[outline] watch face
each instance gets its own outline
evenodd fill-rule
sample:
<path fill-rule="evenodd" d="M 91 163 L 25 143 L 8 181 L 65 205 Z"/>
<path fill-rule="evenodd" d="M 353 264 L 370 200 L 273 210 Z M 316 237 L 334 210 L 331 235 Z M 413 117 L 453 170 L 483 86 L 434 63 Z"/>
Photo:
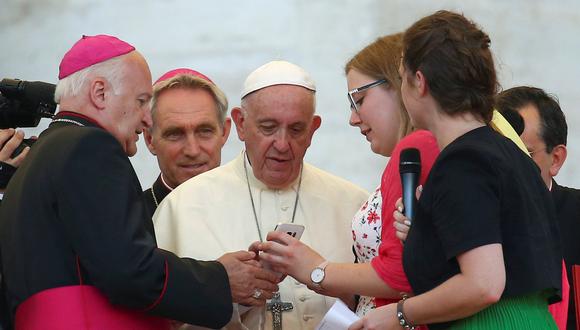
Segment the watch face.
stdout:
<path fill-rule="evenodd" d="M 323 269 L 319 268 L 315 268 L 311 273 L 311 279 L 313 283 L 320 283 L 324 279 L 325 273 Z"/>

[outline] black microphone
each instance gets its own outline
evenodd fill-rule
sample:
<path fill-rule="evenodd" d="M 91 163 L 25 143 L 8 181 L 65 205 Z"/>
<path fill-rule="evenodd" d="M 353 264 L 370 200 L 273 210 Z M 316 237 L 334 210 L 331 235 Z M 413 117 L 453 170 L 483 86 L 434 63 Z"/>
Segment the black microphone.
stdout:
<path fill-rule="evenodd" d="M 414 218 L 417 206 L 416 191 L 419 181 L 421 170 L 421 162 L 419 149 L 414 148 L 408 148 L 401 151 L 400 156 L 399 172 L 400 172 L 402 188 L 402 197 L 404 205 L 404 214 L 411 222 Z"/>

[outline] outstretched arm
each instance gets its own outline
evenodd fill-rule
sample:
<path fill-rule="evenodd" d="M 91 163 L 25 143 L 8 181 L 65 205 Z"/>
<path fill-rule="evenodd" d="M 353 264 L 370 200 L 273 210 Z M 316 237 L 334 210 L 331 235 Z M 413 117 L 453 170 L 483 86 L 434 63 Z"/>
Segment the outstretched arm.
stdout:
<path fill-rule="evenodd" d="M 278 232 L 270 232 L 267 236 L 268 241 L 258 244 L 258 249 L 263 251 L 260 255 L 260 259 L 271 265 L 273 270 L 293 277 L 313 290 L 323 294 L 338 297 L 355 294 L 389 298 L 399 297 L 399 291 L 390 288 L 376 273 L 372 266 L 368 263 L 357 264 L 351 263 L 330 263 L 326 266 L 324 279 L 320 286 L 314 286 L 310 278 L 311 271 L 325 261 L 323 257 L 307 245 L 284 233 Z"/>
<path fill-rule="evenodd" d="M 435 288 L 423 294 L 407 299 L 404 304 L 405 319 L 415 325 L 444 322 L 461 319 L 473 315 L 499 300 L 505 287 L 505 271 L 502 248 L 501 244 L 490 244 L 475 248 L 462 254 L 457 257 L 461 272 Z M 348 330 L 369 329 L 401 329 L 396 313 L 396 304 L 391 304 L 372 311 L 351 326 Z"/>

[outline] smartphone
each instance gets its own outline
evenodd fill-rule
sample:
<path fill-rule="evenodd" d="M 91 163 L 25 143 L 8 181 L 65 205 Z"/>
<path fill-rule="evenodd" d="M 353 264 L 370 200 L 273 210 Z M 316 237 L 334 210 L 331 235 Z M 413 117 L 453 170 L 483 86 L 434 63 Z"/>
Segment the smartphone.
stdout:
<path fill-rule="evenodd" d="M 280 223 L 275 227 L 275 231 L 282 232 L 284 232 L 289 235 L 299 240 L 300 240 L 301 237 L 304 231 L 305 227 L 302 225 L 290 223 Z"/>

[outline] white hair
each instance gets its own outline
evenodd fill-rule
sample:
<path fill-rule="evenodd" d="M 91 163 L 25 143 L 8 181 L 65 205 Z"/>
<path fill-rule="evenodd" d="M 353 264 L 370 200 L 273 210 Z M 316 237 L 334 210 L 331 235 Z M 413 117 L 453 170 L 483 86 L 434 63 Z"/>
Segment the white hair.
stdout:
<path fill-rule="evenodd" d="M 114 94 L 118 95 L 121 91 L 122 86 L 121 82 L 125 74 L 125 64 L 123 60 L 123 56 L 118 56 L 100 63 L 95 64 L 74 73 L 60 80 L 59 81 L 56 87 L 54 99 L 57 105 L 63 97 L 71 97 L 79 95 L 79 94 L 94 77 L 103 77 L 110 83 Z"/>

